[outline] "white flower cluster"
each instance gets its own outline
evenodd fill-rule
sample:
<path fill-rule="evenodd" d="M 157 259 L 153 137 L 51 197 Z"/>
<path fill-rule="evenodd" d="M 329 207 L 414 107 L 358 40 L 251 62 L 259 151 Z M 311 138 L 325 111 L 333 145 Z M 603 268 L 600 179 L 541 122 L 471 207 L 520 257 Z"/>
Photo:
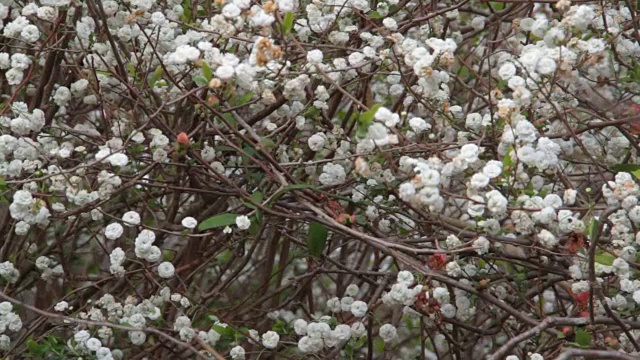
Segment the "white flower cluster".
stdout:
<path fill-rule="evenodd" d="M 408 271 L 399 271 L 396 282 L 387 293 L 383 294 L 382 299 L 383 303 L 390 305 L 402 305 L 409 306 L 414 304 L 418 295 L 423 289 L 423 285 L 414 285 L 415 280 L 413 274 Z"/>
<path fill-rule="evenodd" d="M 352 337 L 357 338 L 363 336 L 366 332 L 364 325 L 360 322 L 356 322 L 350 326 L 345 324 L 338 324 L 333 330 L 326 322 L 316 322 L 308 323 L 302 319 L 297 319 L 294 323 L 294 327 L 296 334 L 302 336 L 298 342 L 298 349 L 304 353 L 317 353 L 321 351 L 325 348 L 341 347 L 349 341 Z"/>
<path fill-rule="evenodd" d="M 43 201 L 38 199 L 33 198 L 31 192 L 26 190 L 19 190 L 14 193 L 13 200 L 9 208 L 10 213 L 12 218 L 18 221 L 15 228 L 16 235 L 26 235 L 32 225 L 36 225 L 40 227 L 45 227 L 49 224 L 51 215 L 49 210 Z"/>
<path fill-rule="evenodd" d="M 0 350 L 9 350 L 10 346 L 10 340 L 8 336 L 4 333 L 8 330 L 15 333 L 21 330 L 23 326 L 22 320 L 20 318 L 13 310 L 13 305 L 10 303 L 5 301 L 0 303 Z"/>
<path fill-rule="evenodd" d="M 118 248 L 113 249 L 109 257 L 110 259 L 110 273 L 118 277 L 123 277 L 125 273 L 125 269 L 122 265 L 125 259 L 125 253 L 120 247 L 116 247 Z"/>
<path fill-rule="evenodd" d="M 147 229 L 143 229 L 138 235 L 135 240 L 135 251 L 136 257 L 147 260 L 149 262 L 154 262 L 159 260 L 161 256 L 161 251 L 156 245 L 152 245 L 156 237 L 154 232 Z"/>
<path fill-rule="evenodd" d="M 42 272 L 41 277 L 43 280 L 47 280 L 55 276 L 60 276 L 64 274 L 64 272 L 61 264 L 54 265 L 54 261 L 52 261 L 49 257 L 41 256 L 36 259 L 35 266 Z"/>
<path fill-rule="evenodd" d="M 439 171 L 440 165 L 439 161 L 436 159 L 423 160 L 425 159 L 416 159 L 408 157 L 401 157 L 400 162 L 401 168 L 412 171 L 416 174 L 410 181 L 402 183 L 398 189 L 400 197 L 403 201 L 420 204 L 428 206 L 430 210 L 436 212 L 442 209 L 444 205 L 444 200 L 440 194 L 441 175 Z"/>

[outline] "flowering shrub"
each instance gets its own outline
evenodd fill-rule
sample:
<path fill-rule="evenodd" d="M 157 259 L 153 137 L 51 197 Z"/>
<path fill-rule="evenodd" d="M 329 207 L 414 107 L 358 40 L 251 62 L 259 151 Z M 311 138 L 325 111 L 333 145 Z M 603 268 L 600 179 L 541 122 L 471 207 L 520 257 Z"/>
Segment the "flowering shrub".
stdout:
<path fill-rule="evenodd" d="M 276 358 L 567 359 L 575 357 L 630 359 L 640 357 L 640 203 L 640 44 L 640 19 L 636 1 L 501 1 L 227 0 L 25 1 L 1 0 L 0 99 L 0 354 L 7 357 L 108 359 L 171 358 Z"/>

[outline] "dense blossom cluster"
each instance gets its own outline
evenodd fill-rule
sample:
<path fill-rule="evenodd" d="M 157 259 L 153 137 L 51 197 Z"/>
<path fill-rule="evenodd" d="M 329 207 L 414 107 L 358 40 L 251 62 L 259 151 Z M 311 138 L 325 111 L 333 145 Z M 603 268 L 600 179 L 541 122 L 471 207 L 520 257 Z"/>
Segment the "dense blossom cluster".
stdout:
<path fill-rule="evenodd" d="M 478 358 L 535 359 L 578 356 L 631 359 L 640 356 L 640 185 L 640 13 L 635 2 L 560 1 L 494 1 L 234 0 L 200 1 L 110 0 L 21 2 L 0 0 L 0 88 L 0 286 L 0 352 L 3 356 L 56 354 L 63 358 L 127 359 L 143 351 L 153 358 L 253 358 L 269 352 L 275 358 Z"/>

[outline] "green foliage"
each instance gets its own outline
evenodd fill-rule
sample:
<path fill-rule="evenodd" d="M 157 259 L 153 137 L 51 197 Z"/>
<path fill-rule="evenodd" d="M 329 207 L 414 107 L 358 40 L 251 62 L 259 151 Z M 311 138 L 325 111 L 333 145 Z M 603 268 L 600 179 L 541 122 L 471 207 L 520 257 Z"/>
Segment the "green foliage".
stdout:
<path fill-rule="evenodd" d="M 202 65 L 202 70 L 204 78 L 208 81 L 207 82 L 211 80 L 213 76 L 213 74 L 212 70 L 209 65 L 205 62 L 203 60 Z"/>
<path fill-rule="evenodd" d="M 314 222 L 309 225 L 309 228 L 307 238 L 307 244 L 309 251 L 312 256 L 318 257 L 322 254 L 324 250 L 326 245 L 326 241 L 328 237 L 328 229 L 322 224 L 318 222 Z"/>
<path fill-rule="evenodd" d="M 153 88 L 157 81 L 161 79 L 163 74 L 164 74 L 164 70 L 162 66 L 158 65 L 155 70 L 150 76 L 148 79 L 148 84 L 150 88 Z"/>
<path fill-rule="evenodd" d="M 285 15 L 283 22 L 282 31 L 283 29 L 283 34 L 287 34 L 290 33 L 293 28 L 295 17 L 293 12 L 287 12 Z"/>
<path fill-rule="evenodd" d="M 381 106 L 381 104 L 376 104 L 366 111 L 360 114 L 358 118 L 358 122 L 357 135 L 358 137 L 362 138 L 366 137 L 368 130 L 369 126 L 373 125 L 373 120 L 376 112 Z"/>
<path fill-rule="evenodd" d="M 640 179 L 640 165 L 634 164 L 618 164 L 620 165 L 616 165 L 612 166 L 612 170 L 616 171 L 617 172 L 625 172 L 629 173 L 635 177 L 636 179 Z"/>
<path fill-rule="evenodd" d="M 68 347 L 64 340 L 58 337 L 50 335 L 46 337 L 38 342 L 32 339 L 26 341 L 28 352 L 22 355 L 28 358 L 35 359 L 45 359 L 50 360 L 59 359 L 61 360 L 69 358 L 71 355 Z"/>
<path fill-rule="evenodd" d="M 235 224 L 236 218 L 240 215 L 231 213 L 222 213 L 224 214 L 219 214 L 211 217 L 201 222 L 198 227 L 199 230 L 207 230 L 215 228 L 223 227 Z"/>
<path fill-rule="evenodd" d="M 584 347 L 590 347 L 592 338 L 591 333 L 587 331 L 584 329 L 576 329 L 575 334 L 576 342 L 579 346 Z"/>

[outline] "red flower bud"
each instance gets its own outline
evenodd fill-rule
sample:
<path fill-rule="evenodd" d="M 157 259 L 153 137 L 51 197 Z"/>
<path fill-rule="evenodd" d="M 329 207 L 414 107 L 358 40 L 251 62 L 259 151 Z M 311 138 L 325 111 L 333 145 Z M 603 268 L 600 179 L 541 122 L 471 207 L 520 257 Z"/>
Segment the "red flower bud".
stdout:
<path fill-rule="evenodd" d="M 177 136 L 177 142 L 182 145 L 188 145 L 190 142 L 188 135 L 184 132 L 180 132 Z"/>

